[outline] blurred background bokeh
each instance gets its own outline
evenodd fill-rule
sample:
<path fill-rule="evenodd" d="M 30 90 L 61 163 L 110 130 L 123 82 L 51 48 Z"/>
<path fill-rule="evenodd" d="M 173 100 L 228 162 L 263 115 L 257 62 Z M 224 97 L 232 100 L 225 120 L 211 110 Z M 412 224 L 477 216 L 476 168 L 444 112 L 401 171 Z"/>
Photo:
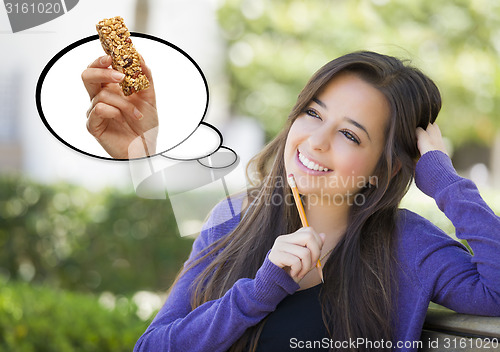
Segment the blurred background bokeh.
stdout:
<path fill-rule="evenodd" d="M 193 238 L 181 238 L 169 200 L 140 199 L 135 193 L 126 164 L 89 158 L 67 148 L 55 139 L 40 122 L 34 100 L 36 82 L 43 68 L 56 53 L 77 40 L 94 34 L 94 24 L 102 18 L 122 15 L 132 31 L 148 33 L 168 41 L 183 49 L 199 64 L 207 79 L 210 92 L 210 105 L 205 120 L 222 131 L 225 145 L 234 149 L 244 163 L 279 131 L 306 80 L 327 61 L 351 51 L 367 49 L 407 59 L 430 76 L 440 88 L 443 98 L 443 109 L 438 119 L 455 166 L 460 174 L 475 181 L 483 196 L 496 213 L 500 213 L 500 2 L 493 0 L 408 1 L 404 0 L 339 0 L 321 1 L 287 0 L 272 1 L 258 0 L 148 0 L 104 1 L 91 0 L 80 2 L 73 10 L 60 18 L 30 30 L 12 34 L 5 13 L 0 14 L 0 39 L 3 50 L 0 87 L 0 351 L 129 351 L 164 301 L 166 291 L 189 253 Z M 454 227 L 439 211 L 432 200 L 413 187 L 401 205 L 426 216 L 453 237 Z M 85 126 L 85 111 L 73 112 L 67 115 Z M 61 100 L 65 94 L 62 81 Z"/>

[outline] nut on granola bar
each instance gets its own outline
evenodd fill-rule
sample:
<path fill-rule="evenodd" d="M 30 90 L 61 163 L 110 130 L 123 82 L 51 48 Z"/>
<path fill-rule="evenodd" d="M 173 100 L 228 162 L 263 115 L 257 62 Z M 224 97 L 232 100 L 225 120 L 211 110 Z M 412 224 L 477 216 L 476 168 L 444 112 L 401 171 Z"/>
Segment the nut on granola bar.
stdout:
<path fill-rule="evenodd" d="M 127 96 L 145 89 L 149 87 L 149 81 L 143 72 L 141 67 L 139 54 L 135 48 L 130 37 L 130 33 L 127 28 L 122 17 L 116 15 L 116 17 L 100 21 L 96 26 L 102 47 L 106 53 L 112 57 L 112 68 L 126 75 L 120 85 L 125 96 Z"/>

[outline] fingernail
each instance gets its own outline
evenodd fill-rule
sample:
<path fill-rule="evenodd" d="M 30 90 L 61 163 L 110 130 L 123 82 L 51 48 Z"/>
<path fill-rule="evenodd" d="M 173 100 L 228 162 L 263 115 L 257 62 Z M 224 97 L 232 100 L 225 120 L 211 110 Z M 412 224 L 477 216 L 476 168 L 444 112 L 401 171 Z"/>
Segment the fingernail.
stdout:
<path fill-rule="evenodd" d="M 111 74 L 113 79 L 117 80 L 118 81 L 122 81 L 125 76 L 124 74 L 117 71 L 113 71 Z"/>
<path fill-rule="evenodd" d="M 138 120 L 142 120 L 143 116 L 143 114 L 136 108 L 134 108 L 134 114 L 135 116 Z"/>
<path fill-rule="evenodd" d="M 100 62 L 101 65 L 105 65 L 107 63 L 109 56 L 106 55 L 106 56 L 101 57 Z"/>

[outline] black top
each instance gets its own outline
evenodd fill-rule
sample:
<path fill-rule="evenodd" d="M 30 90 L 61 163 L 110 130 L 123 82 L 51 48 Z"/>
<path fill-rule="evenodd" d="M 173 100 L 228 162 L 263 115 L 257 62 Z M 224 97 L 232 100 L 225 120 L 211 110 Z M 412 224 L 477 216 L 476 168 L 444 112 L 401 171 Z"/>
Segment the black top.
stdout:
<path fill-rule="evenodd" d="M 265 323 L 258 342 L 257 352 L 303 351 L 329 351 L 326 347 L 330 340 L 325 326 L 322 317 L 319 295 L 322 283 L 307 289 L 298 291 L 293 294 L 288 296 L 279 303 L 275 311 L 269 314 Z"/>

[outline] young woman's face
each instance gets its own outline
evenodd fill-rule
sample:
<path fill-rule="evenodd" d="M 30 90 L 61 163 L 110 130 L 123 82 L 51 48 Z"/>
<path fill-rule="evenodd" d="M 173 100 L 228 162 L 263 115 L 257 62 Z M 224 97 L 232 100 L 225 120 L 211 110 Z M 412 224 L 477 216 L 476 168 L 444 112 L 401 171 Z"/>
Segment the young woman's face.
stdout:
<path fill-rule="evenodd" d="M 388 122 L 390 111 L 388 102 L 381 92 L 352 73 L 341 73 L 333 78 L 308 105 L 304 111 L 293 123 L 287 137 L 284 154 L 286 173 L 294 175 L 300 193 L 306 195 L 314 194 L 322 198 L 328 196 L 337 203 L 342 200 L 352 199 L 357 192 L 369 182 L 375 185 L 377 181 L 376 177 L 371 177 L 383 150 L 385 141 L 384 131 Z"/>

